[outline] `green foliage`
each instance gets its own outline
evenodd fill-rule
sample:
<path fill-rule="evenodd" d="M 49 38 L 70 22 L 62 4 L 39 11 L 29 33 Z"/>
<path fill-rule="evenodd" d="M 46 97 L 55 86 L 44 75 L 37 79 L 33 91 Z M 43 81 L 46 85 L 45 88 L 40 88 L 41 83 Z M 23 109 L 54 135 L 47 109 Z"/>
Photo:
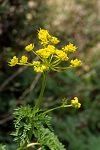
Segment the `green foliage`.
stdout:
<path fill-rule="evenodd" d="M 26 107 L 21 107 L 15 110 L 17 111 L 14 112 L 15 120 L 15 127 L 16 131 L 13 134 L 14 137 L 15 135 L 15 139 L 14 140 L 18 142 L 19 146 L 19 149 L 23 149 L 27 147 L 27 144 L 31 143 L 31 142 L 33 139 L 38 141 L 40 144 L 43 150 L 47 150 L 45 149 L 48 148 L 51 150 L 65 150 L 64 146 L 59 142 L 58 138 L 54 134 L 52 131 L 51 124 L 51 117 L 50 117 L 44 113 L 38 110 L 36 110 L 28 106 Z"/>
<path fill-rule="evenodd" d="M 21 147 L 22 147 L 28 143 L 29 143 L 30 139 L 31 141 L 33 126 L 33 120 L 35 113 L 36 112 L 33 112 L 31 108 L 29 106 L 27 107 L 23 107 L 16 109 L 15 113 L 14 111 L 15 120 L 15 124 L 16 132 L 12 134 L 15 136 L 15 141 L 19 141 L 18 142 L 20 146 Z"/>
<path fill-rule="evenodd" d="M 44 126 L 38 126 L 36 135 L 38 139 L 38 140 L 42 146 L 42 150 L 46 150 L 46 148 L 49 148 L 51 150 L 65 150 L 64 146 L 60 143 L 57 137 L 58 136 L 55 136 L 53 132 L 52 132 L 47 128 L 42 127 Z"/>
<path fill-rule="evenodd" d="M 0 150 L 8 150 L 6 146 L 1 144 L 0 145 Z"/>

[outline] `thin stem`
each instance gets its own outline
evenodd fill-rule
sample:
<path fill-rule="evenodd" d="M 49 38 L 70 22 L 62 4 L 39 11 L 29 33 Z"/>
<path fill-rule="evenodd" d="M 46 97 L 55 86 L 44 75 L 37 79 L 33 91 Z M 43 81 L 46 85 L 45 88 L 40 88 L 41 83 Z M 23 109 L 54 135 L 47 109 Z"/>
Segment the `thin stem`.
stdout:
<path fill-rule="evenodd" d="M 59 59 L 56 60 L 51 63 L 52 65 L 56 65 L 56 63 L 57 63 L 61 60 Z"/>
<path fill-rule="evenodd" d="M 27 148 L 32 146 L 39 145 L 41 144 L 38 143 L 31 143 L 27 145 Z"/>
<path fill-rule="evenodd" d="M 53 57 L 53 53 L 50 58 L 49 63 L 51 63 Z"/>
<path fill-rule="evenodd" d="M 20 64 L 22 63 L 17 63 L 18 65 L 29 66 L 33 66 L 33 64 L 32 63 Z"/>
<path fill-rule="evenodd" d="M 47 73 L 43 73 L 42 88 L 41 86 L 41 89 L 40 94 L 36 103 L 35 108 L 36 109 L 40 107 L 42 100 L 44 92 L 46 85 L 46 83 Z"/>
<path fill-rule="evenodd" d="M 46 114 L 57 109 L 68 107 L 72 107 L 71 103 L 70 105 L 62 105 L 48 110 L 43 113 L 44 114 Z"/>
<path fill-rule="evenodd" d="M 33 50 L 31 51 L 39 58 L 41 59 L 39 60 L 42 60 L 40 56 Z"/>

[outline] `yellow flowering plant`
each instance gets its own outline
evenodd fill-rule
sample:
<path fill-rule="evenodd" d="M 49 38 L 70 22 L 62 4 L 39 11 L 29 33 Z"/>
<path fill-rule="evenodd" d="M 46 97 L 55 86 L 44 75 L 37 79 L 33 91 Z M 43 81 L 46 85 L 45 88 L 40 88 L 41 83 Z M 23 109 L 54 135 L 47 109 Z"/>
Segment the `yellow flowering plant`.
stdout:
<path fill-rule="evenodd" d="M 49 126 L 46 122 L 50 119 L 47 114 L 52 111 L 56 109 L 68 107 L 80 108 L 81 106 L 77 97 L 75 97 L 68 103 L 66 98 L 65 98 L 63 103 L 59 106 L 52 108 L 48 110 L 42 110 L 41 105 L 44 92 L 45 89 L 47 76 L 50 71 L 60 72 L 65 71 L 69 69 L 81 66 L 81 60 L 77 59 L 79 58 L 73 59 L 70 58 L 70 53 L 74 53 L 77 49 L 77 48 L 74 44 L 70 43 L 61 48 L 58 48 L 57 45 L 61 41 L 56 37 L 50 35 L 48 31 L 44 29 L 40 29 L 38 32 L 38 37 L 41 47 L 40 49 L 35 49 L 35 47 L 33 43 L 31 43 L 25 47 L 25 51 L 27 52 L 31 52 L 37 56 L 38 60 L 30 62 L 27 56 L 23 55 L 20 59 L 15 56 L 9 61 L 9 66 L 14 67 L 12 66 L 18 65 L 22 65 L 30 67 L 36 72 L 38 73 L 42 73 L 43 75 L 42 85 L 39 97 L 38 98 L 34 107 L 35 108 L 26 107 L 20 108 L 15 111 L 15 124 L 16 132 L 14 133 L 15 139 L 19 142 L 19 146 L 17 150 L 26 149 L 29 147 L 34 147 L 32 146 L 39 145 L 44 150 L 46 150 L 46 146 L 47 147 L 52 150 L 65 150 L 64 146 L 60 143 L 58 139 L 54 134 L 54 133 L 50 131 Z M 24 119 L 24 126 L 22 131 L 22 126 L 19 125 L 23 123 L 23 122 L 20 118 Z M 33 138 L 32 140 L 33 134 L 37 141 L 38 142 L 32 142 Z M 48 128 L 49 129 L 45 128 L 45 124 L 47 124 Z M 26 127 L 28 128 L 25 128 L 25 122 L 26 123 Z M 56 139 L 55 141 L 53 140 Z"/>

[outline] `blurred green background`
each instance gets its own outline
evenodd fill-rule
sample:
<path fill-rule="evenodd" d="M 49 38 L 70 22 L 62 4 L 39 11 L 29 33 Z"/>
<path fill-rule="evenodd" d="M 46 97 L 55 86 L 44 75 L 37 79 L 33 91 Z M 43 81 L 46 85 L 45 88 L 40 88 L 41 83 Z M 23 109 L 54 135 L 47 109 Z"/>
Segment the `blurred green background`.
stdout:
<path fill-rule="evenodd" d="M 14 55 L 21 56 L 24 52 L 24 47 L 30 42 L 34 42 L 38 48 L 37 37 L 37 30 L 40 28 L 48 29 L 51 34 L 58 37 L 61 41 L 61 45 L 71 42 L 78 46 L 78 50 L 74 57 L 76 56 L 82 60 L 83 64 L 81 68 L 67 71 L 62 73 L 50 73 L 48 77 L 46 89 L 43 106 L 49 108 L 58 105 L 61 99 L 65 97 L 72 98 L 75 96 L 79 97 L 80 102 L 82 103 L 82 107 L 78 110 L 72 109 L 67 109 L 57 110 L 51 114 L 53 118 L 52 122 L 55 132 L 58 136 L 61 142 L 65 145 L 68 150 L 100 150 L 100 41 L 100 0 L 0 0 L 0 143 L 6 144 L 9 150 L 14 150 L 16 146 L 11 135 L 9 134 L 14 130 L 13 121 L 13 117 L 12 113 L 15 108 L 21 105 L 25 105 L 29 104 L 33 106 L 38 95 L 41 87 L 41 74 L 35 74 L 32 69 L 25 67 L 21 67 L 17 66 L 12 68 L 8 66 L 8 62 L 10 58 Z M 34 57 L 29 53 L 30 58 Z"/>

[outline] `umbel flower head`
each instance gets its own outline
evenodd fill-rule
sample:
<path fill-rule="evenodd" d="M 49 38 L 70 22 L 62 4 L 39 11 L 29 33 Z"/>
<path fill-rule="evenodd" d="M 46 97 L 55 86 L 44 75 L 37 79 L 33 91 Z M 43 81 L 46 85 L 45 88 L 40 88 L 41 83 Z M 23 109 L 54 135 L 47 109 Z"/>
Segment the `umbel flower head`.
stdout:
<path fill-rule="evenodd" d="M 44 29 L 40 29 L 38 32 L 38 37 L 41 47 L 41 48 L 36 50 L 33 43 L 31 43 L 25 47 L 25 51 L 34 53 L 38 58 L 38 61 L 29 62 L 28 59 L 28 57 L 24 55 L 20 58 L 19 59 L 15 56 L 10 60 L 9 65 L 13 67 L 13 66 L 18 65 L 26 65 L 32 67 L 33 67 L 34 71 L 37 72 L 41 72 L 53 70 L 54 71 L 58 71 L 58 72 L 66 70 L 72 68 L 77 67 L 81 65 L 81 61 L 76 58 L 77 59 L 70 59 L 70 57 L 69 55 L 77 50 L 77 48 L 74 44 L 70 43 L 61 48 L 56 47 L 56 46 L 60 41 L 57 37 L 50 35 L 48 31 Z"/>

